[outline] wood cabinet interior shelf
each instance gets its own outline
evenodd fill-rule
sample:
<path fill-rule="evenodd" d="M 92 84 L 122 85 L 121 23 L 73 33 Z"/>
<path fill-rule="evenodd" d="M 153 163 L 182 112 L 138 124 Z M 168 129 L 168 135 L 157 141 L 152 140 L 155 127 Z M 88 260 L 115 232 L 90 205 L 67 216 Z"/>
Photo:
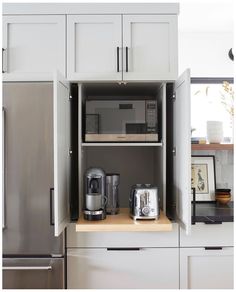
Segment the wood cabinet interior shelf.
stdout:
<path fill-rule="evenodd" d="M 234 144 L 192 144 L 191 148 L 193 149 L 191 150 L 233 150 L 234 146 Z"/>
<path fill-rule="evenodd" d="M 107 232 L 105 231 L 113 232 L 111 231 L 118 232 L 123 232 L 127 231 L 131 232 L 136 231 L 142 232 L 165 231 L 172 231 L 172 224 L 168 218 L 164 214 L 161 210 L 161 212 L 159 220 L 134 220 L 129 217 L 129 208 L 120 209 L 120 213 L 116 215 L 107 215 L 106 220 L 92 221 L 87 221 L 82 217 L 77 221 L 76 226 L 76 232 Z"/>

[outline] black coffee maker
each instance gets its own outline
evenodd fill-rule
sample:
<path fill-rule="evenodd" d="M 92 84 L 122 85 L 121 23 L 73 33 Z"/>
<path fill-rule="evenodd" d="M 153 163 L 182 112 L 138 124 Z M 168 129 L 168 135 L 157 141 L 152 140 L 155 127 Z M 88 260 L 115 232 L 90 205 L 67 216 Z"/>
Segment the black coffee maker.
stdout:
<path fill-rule="evenodd" d="M 106 176 L 104 171 L 100 168 L 88 168 L 85 174 L 85 183 L 84 206 L 84 219 L 92 221 L 97 220 L 102 220 L 106 218 L 106 202 L 107 200 L 105 194 L 105 190 Z"/>

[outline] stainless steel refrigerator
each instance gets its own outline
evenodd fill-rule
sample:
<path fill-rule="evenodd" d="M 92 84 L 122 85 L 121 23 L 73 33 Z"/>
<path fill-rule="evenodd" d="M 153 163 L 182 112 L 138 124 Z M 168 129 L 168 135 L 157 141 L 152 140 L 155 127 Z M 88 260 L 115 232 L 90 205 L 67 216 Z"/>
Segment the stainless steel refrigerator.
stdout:
<path fill-rule="evenodd" d="M 3 177 L 3 266 L 3 288 L 19 288 L 23 289 L 30 288 L 65 288 L 65 253 L 64 232 L 58 237 L 54 237 L 53 190 L 54 186 L 53 159 L 53 82 L 15 82 L 3 84 L 3 142 L 4 150 Z"/>

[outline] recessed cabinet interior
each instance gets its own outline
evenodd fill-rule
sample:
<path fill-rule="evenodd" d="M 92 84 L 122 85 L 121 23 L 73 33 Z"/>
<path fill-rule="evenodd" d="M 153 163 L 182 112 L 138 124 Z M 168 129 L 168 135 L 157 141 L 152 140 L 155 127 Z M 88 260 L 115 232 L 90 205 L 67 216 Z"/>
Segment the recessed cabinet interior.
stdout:
<path fill-rule="evenodd" d="M 136 80 L 175 80 L 177 77 L 177 15 L 68 15 L 67 32 L 68 36 L 67 40 L 68 52 L 67 58 L 68 66 L 68 80 L 123 80 L 127 81 Z"/>
<path fill-rule="evenodd" d="M 2 68 L 4 80 L 10 80 L 15 81 L 19 80 L 38 81 L 52 80 L 52 71 L 59 70 L 65 77 L 66 62 L 65 57 L 66 51 L 65 47 L 66 42 L 65 25 L 65 15 L 8 15 L 3 17 L 3 61 Z"/>

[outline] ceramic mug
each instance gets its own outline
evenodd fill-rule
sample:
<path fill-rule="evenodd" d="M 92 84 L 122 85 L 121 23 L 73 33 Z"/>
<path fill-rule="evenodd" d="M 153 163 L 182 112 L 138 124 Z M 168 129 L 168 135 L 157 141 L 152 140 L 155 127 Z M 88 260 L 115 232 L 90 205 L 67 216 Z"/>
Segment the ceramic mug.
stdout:
<path fill-rule="evenodd" d="M 221 143 L 223 140 L 223 123 L 220 121 L 207 121 L 207 139 L 209 143 Z"/>

